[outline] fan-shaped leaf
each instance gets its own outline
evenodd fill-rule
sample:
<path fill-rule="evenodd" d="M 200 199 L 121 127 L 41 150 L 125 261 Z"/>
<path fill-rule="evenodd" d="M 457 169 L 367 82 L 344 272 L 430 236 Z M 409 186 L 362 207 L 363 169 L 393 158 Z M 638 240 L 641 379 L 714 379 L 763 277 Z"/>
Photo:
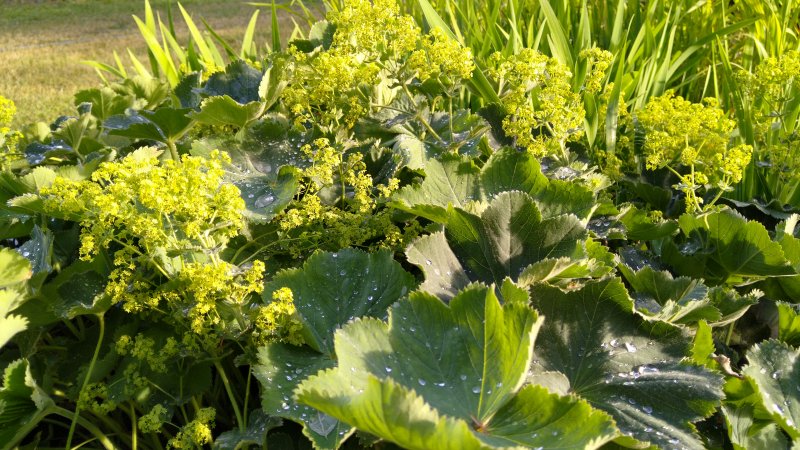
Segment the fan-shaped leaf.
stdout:
<path fill-rule="evenodd" d="M 708 288 L 699 280 L 686 277 L 673 278 L 668 271 L 657 271 L 647 266 L 635 272 L 622 263 L 619 268 L 634 291 L 633 295 L 635 302 L 636 311 L 648 320 L 657 320 L 675 324 L 691 324 L 703 320 L 713 322 L 721 319 L 721 313 L 712 305 L 708 295 Z"/>
<path fill-rule="evenodd" d="M 727 209 L 697 216 L 685 213 L 678 221 L 685 238 L 683 242 L 668 241 L 662 256 L 665 262 L 673 266 L 678 274 L 705 278 L 709 284 L 737 284 L 772 276 L 783 276 L 797 274 L 786 259 L 780 245 L 772 240 L 763 225 L 754 221 L 748 221 L 734 211 Z"/>
<path fill-rule="evenodd" d="M 453 292 L 464 286 L 467 280 L 501 284 L 506 277 L 516 280 L 528 266 L 548 258 L 571 257 L 583 257 L 583 248 L 580 241 L 586 234 L 579 220 L 574 215 L 563 215 L 543 220 L 535 203 L 527 194 L 520 192 L 507 192 L 497 195 L 480 217 L 460 209 L 449 210 L 444 236 L 436 235 L 419 239 L 413 243 L 407 251 L 409 261 L 420 266 L 426 276 L 424 288 L 445 298 L 452 296 Z"/>
<path fill-rule="evenodd" d="M 286 344 L 272 343 L 259 349 L 259 360 L 254 372 L 263 387 L 262 407 L 269 414 L 287 418 L 303 424 L 305 433 L 319 449 L 334 449 L 353 432 L 351 427 L 307 406 L 295 403 L 291 393 L 303 379 L 335 364 L 333 337 L 338 328 L 357 317 L 385 317 L 389 306 L 408 293 L 416 285 L 413 277 L 402 269 L 389 252 L 384 251 L 372 254 L 352 249 L 346 249 L 335 253 L 317 253 L 309 258 L 302 268 L 280 272 L 264 289 L 265 298 L 270 298 L 273 291 L 285 287 L 291 288 L 299 320 L 304 324 L 306 341 L 311 347 L 298 347 Z"/>
<path fill-rule="evenodd" d="M 542 319 L 525 303 L 515 302 L 501 306 L 491 287 L 473 285 L 455 296 L 448 306 L 427 293 L 416 293 L 392 307 L 388 324 L 372 319 L 359 320 L 344 327 L 336 336 L 338 367 L 304 381 L 295 393 L 299 400 L 366 431 L 410 449 L 449 448 L 513 448 L 528 447 L 595 448 L 615 435 L 612 423 L 606 415 L 593 410 L 577 399 L 549 394 L 544 388 L 529 386 L 521 389 L 530 361 L 533 343 Z"/>
<path fill-rule="evenodd" d="M 773 418 L 793 440 L 800 438 L 800 372 L 800 351 L 779 341 L 770 340 L 753 346 L 747 353 L 748 364 L 743 370 L 743 374 L 755 383 L 764 407 Z"/>
<path fill-rule="evenodd" d="M 690 424 L 711 414 L 722 395 L 720 377 L 702 368 L 681 363 L 689 343 L 675 329 L 642 323 L 633 316 L 633 303 L 619 279 L 615 278 L 589 283 L 579 290 L 568 292 L 544 285 L 533 286 L 534 304 L 547 319 L 537 344 L 532 372 L 532 381 L 537 382 L 538 377 L 551 372 L 562 372 L 569 381 L 569 391 L 587 400 L 595 407 L 612 415 L 622 433 L 642 442 L 647 442 L 666 448 L 682 447 L 699 449 L 704 447 Z"/>

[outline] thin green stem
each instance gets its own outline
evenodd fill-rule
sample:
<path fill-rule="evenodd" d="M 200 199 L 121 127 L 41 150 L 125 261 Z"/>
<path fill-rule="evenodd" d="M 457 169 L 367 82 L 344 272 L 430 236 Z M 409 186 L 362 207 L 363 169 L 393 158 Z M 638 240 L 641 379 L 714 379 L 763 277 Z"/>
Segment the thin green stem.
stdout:
<path fill-rule="evenodd" d="M 235 396 L 231 387 L 230 382 L 222 365 L 219 360 L 215 360 L 214 365 L 219 373 L 235 414 L 240 431 L 246 431 L 246 423 L 244 422 L 242 414 Z"/>
<path fill-rule="evenodd" d="M 173 141 L 168 139 L 166 142 L 166 144 L 169 149 L 171 156 L 171 157 L 175 162 L 180 163 L 180 157 L 175 144 Z"/>
<path fill-rule="evenodd" d="M 728 330 L 726 335 L 725 344 L 726 346 L 730 346 L 731 341 L 732 339 L 735 326 L 735 321 L 729 325 Z"/>
<path fill-rule="evenodd" d="M 131 446 L 132 450 L 137 450 L 138 444 L 138 434 L 136 414 L 135 408 L 132 402 L 128 404 L 130 408 L 131 426 Z"/>
<path fill-rule="evenodd" d="M 100 330 L 96 346 L 85 377 L 84 378 L 79 394 L 84 392 L 92 376 L 95 364 L 98 358 L 104 337 L 105 329 L 104 314 L 97 314 Z M 72 416 L 72 420 L 66 443 L 65 450 L 70 450 L 72 441 L 77 424 L 79 420 L 80 406 L 80 402 L 79 400 Z"/>
<path fill-rule="evenodd" d="M 245 392 L 243 408 L 243 416 L 245 424 L 249 423 L 248 422 L 248 404 L 250 393 L 250 388 L 252 375 L 252 371 L 248 370 L 247 380 L 245 387 Z"/>
<path fill-rule="evenodd" d="M 70 434 L 66 448 L 71 450 L 71 439 L 75 424 L 79 424 L 96 438 L 106 450 L 116 450 L 117 448 L 99 428 L 87 420 L 77 416 L 77 408 L 75 412 L 56 406 L 51 407 L 52 413 L 73 421 L 70 430 Z"/>

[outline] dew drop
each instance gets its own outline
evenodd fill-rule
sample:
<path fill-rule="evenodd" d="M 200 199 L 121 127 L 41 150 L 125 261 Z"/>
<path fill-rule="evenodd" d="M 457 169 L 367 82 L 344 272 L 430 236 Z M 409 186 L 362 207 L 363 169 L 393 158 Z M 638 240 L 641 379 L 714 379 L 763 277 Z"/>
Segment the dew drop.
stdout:
<path fill-rule="evenodd" d="M 480 387 L 476 386 L 472 388 L 472 392 L 475 394 L 479 394 L 481 390 Z"/>
<path fill-rule="evenodd" d="M 418 378 L 418 381 L 419 385 L 424 386 L 426 385 L 426 381 L 425 380 L 420 378 L 419 380 Z"/>

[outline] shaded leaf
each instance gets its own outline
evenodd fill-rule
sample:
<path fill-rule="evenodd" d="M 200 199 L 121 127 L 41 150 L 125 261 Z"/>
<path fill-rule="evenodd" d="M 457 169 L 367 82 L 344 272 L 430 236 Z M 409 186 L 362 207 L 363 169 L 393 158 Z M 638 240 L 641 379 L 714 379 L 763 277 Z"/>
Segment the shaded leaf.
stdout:
<path fill-rule="evenodd" d="M 711 414 L 722 395 L 720 377 L 702 368 L 681 363 L 689 343 L 676 329 L 658 324 L 648 326 L 633 315 L 633 303 L 619 279 L 612 278 L 588 283 L 580 290 L 566 292 L 543 284 L 532 287 L 534 305 L 547 318 L 537 343 L 531 381 L 537 382 L 537 375 L 561 371 L 569 381 L 571 392 L 611 415 L 622 433 L 635 439 L 665 448 L 683 447 L 700 449 L 704 447 L 690 424 Z"/>
<path fill-rule="evenodd" d="M 757 222 L 748 221 L 734 211 L 728 209 L 694 216 L 686 213 L 680 217 L 679 224 L 685 239 L 674 242 L 668 240 L 662 252 L 663 260 L 674 267 L 678 274 L 705 278 L 709 284 L 738 284 L 772 276 L 794 275 L 796 272 L 786 259 L 780 244 L 773 242 L 764 226 Z"/>
<path fill-rule="evenodd" d="M 425 288 L 448 298 L 444 293 L 450 293 L 462 287 L 465 280 L 481 281 L 500 285 L 507 276 L 515 281 L 528 266 L 547 258 L 582 255 L 581 239 L 585 237 L 585 230 L 577 218 L 571 215 L 564 215 L 543 220 L 536 205 L 528 195 L 521 192 L 507 192 L 497 195 L 479 217 L 461 209 L 450 209 L 444 233 L 447 247 L 443 246 L 442 238 L 422 238 L 412 244 L 407 252 L 409 261 L 419 266 L 426 275 Z M 461 267 L 456 269 L 456 260 Z M 447 283 L 458 283 L 451 286 Z"/>
<path fill-rule="evenodd" d="M 283 422 L 279 418 L 266 415 L 263 411 L 257 410 L 251 413 L 248 420 L 248 424 L 245 430 L 243 431 L 237 429 L 221 433 L 214 441 L 211 449 L 218 450 L 234 450 L 247 449 L 250 445 L 265 446 L 267 433 L 271 430 L 280 426 Z"/>
<path fill-rule="evenodd" d="M 258 101 L 260 97 L 259 94 L 259 88 L 263 76 L 262 72 L 248 65 L 246 61 L 242 60 L 237 60 L 232 62 L 226 67 L 224 72 L 217 72 L 211 75 L 202 88 L 194 91 L 205 97 L 225 96 L 242 105 Z"/>

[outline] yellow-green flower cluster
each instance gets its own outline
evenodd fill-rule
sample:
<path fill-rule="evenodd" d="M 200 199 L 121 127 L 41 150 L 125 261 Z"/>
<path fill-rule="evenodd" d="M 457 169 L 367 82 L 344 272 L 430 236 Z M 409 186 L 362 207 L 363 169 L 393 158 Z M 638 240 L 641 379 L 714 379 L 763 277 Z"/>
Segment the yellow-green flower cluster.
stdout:
<path fill-rule="evenodd" d="M 661 96 L 652 98 L 643 110 L 637 113 L 639 122 L 646 134 L 644 149 L 646 154 L 646 168 L 652 170 L 677 163 L 687 165 L 693 162 L 697 166 L 709 165 L 718 153 L 723 153 L 727 147 L 731 132 L 734 128 L 735 122 L 727 118 L 724 112 L 718 106 L 715 99 L 708 98 L 701 104 L 688 101 L 670 91 Z M 713 170 L 713 165 L 707 168 Z"/>
<path fill-rule="evenodd" d="M 210 158 L 184 156 L 181 163 L 169 160 L 159 163 L 156 152 L 146 148 L 129 155 L 120 161 L 104 163 L 92 174 L 91 180 L 75 181 L 58 177 L 51 186 L 40 191 L 46 210 L 81 218 L 82 232 L 82 258 L 89 259 L 101 248 L 107 248 L 112 241 L 139 248 L 148 255 L 161 248 L 171 250 L 202 248 L 208 249 L 223 245 L 241 229 L 243 222 L 242 214 L 244 203 L 237 187 L 222 180 L 224 173 L 223 165 L 230 161 L 226 154 L 215 151 Z"/>
<path fill-rule="evenodd" d="M 15 103 L 11 100 L 0 95 L 0 170 L 7 166 L 9 162 L 18 158 L 14 155 L 17 151 L 16 146 L 23 137 L 22 133 L 11 129 L 11 124 L 17 110 Z"/>
<path fill-rule="evenodd" d="M 119 355 L 128 355 L 137 360 L 147 365 L 152 372 L 161 373 L 166 373 L 168 369 L 167 364 L 176 356 L 180 353 L 180 344 L 172 337 L 168 337 L 165 343 L 157 348 L 155 340 L 142 334 L 138 334 L 133 337 L 127 335 L 123 335 L 115 342 L 115 352 Z"/>
<path fill-rule="evenodd" d="M 738 75 L 740 83 L 746 91 L 761 101 L 773 107 L 786 100 L 790 93 L 792 84 L 800 74 L 800 51 L 789 51 L 779 58 L 769 57 L 760 62 L 753 72 L 741 71 Z"/>
<path fill-rule="evenodd" d="M 751 104 L 751 111 L 755 142 L 759 148 L 759 159 L 768 162 L 771 168 L 770 176 L 776 178 L 777 186 L 791 186 L 789 179 L 794 178 L 800 168 L 800 143 L 793 123 L 784 123 L 787 117 L 792 117 L 787 108 L 791 107 L 794 93 L 800 79 L 800 51 L 788 51 L 779 58 L 772 57 L 763 60 L 752 73 L 743 70 L 738 75 L 738 80 Z"/>
<path fill-rule="evenodd" d="M 327 20 L 337 26 L 333 38 L 332 48 L 352 54 L 362 53 L 371 58 L 383 58 L 389 56 L 404 55 L 415 49 L 421 32 L 415 23 L 412 17 L 400 14 L 399 6 L 395 0 L 347 0 L 340 10 L 334 10 L 328 13 Z"/>
<path fill-rule="evenodd" d="M 97 415 L 103 416 L 108 414 L 117 408 L 116 402 L 110 399 L 108 387 L 105 383 L 91 383 L 84 388 L 80 393 L 78 403 L 80 409 L 88 410 Z"/>
<path fill-rule="evenodd" d="M 153 314 L 170 322 L 182 332 L 189 331 L 195 345 L 211 346 L 228 331 L 220 309 L 243 311 L 252 295 L 261 292 L 265 268 L 263 262 L 255 261 L 246 271 L 220 259 L 219 255 L 229 239 L 237 235 L 243 223 L 244 204 L 237 187 L 223 181 L 224 165 L 230 161 L 226 154 L 214 151 L 209 158 L 184 156 L 180 164 L 171 160 L 159 162 L 154 150 L 144 149 L 116 162 L 102 164 L 90 179 L 78 182 L 59 178 L 49 187 L 40 191 L 46 209 L 80 221 L 82 226 L 80 254 L 83 259 L 91 258 L 103 248 L 117 248 L 105 292 L 113 303 L 121 303 L 127 312 Z M 152 357 L 146 339 L 137 341 L 130 351 L 133 357 L 148 362 L 151 370 L 158 372 L 165 367 Z M 245 329 L 249 324 L 243 322 L 236 325 Z M 127 348 L 121 344 L 121 352 Z"/>
<path fill-rule="evenodd" d="M 287 106 L 295 116 L 295 123 L 300 125 L 308 121 L 318 121 L 322 123 L 337 124 L 351 127 L 366 113 L 369 101 L 365 101 L 366 93 L 377 81 L 380 69 L 375 63 L 366 61 L 363 57 L 355 54 L 332 51 L 322 52 L 311 57 L 293 50 L 297 62 L 293 83 L 284 90 L 283 98 Z"/>
<path fill-rule="evenodd" d="M 602 89 L 602 81 L 613 59 L 613 53 L 593 46 L 593 48 L 582 50 L 579 55 L 580 59 L 585 59 L 590 68 L 588 73 L 584 81 L 584 90 L 589 93 L 596 94 Z"/>
<path fill-rule="evenodd" d="M 305 341 L 302 335 L 303 326 L 297 316 L 292 291 L 286 286 L 273 292 L 271 303 L 259 309 L 254 328 L 253 337 L 256 342 L 261 345 L 274 341 L 287 343 L 298 346 L 303 345 Z"/>
<path fill-rule="evenodd" d="M 729 143 L 735 124 L 719 107 L 716 99 L 707 99 L 701 104 L 690 102 L 670 91 L 662 96 L 651 99 L 643 110 L 638 113 L 638 120 L 646 134 L 644 149 L 646 157 L 646 169 L 653 170 L 666 167 L 680 177 L 680 187 L 687 196 L 687 207 L 690 211 L 699 208 L 703 200 L 695 192 L 703 185 L 711 184 L 723 191 L 741 180 L 744 168 L 749 164 L 753 148 L 747 145 L 740 145 L 729 149 Z M 680 174 L 676 168 L 680 166 L 687 168 L 688 172 Z"/>
<path fill-rule="evenodd" d="M 224 261 L 219 261 L 212 263 L 188 263 L 176 278 L 181 288 L 181 298 L 185 299 L 187 307 L 186 315 L 189 321 L 191 330 L 198 335 L 211 335 L 222 326 L 218 306 L 224 304 L 243 306 L 250 295 L 260 293 L 263 288 L 263 276 L 265 269 L 264 263 L 256 260 L 249 269 L 237 275 L 238 268 Z"/>
<path fill-rule="evenodd" d="M 286 250 L 298 257 L 313 249 L 319 248 L 332 251 L 349 246 L 359 246 L 374 239 L 380 240 L 370 245 L 393 248 L 406 242 L 416 234 L 411 227 L 403 231 L 392 221 L 391 210 L 382 207 L 399 186 L 399 181 L 391 178 L 386 185 L 375 186 L 360 153 L 351 153 L 345 157 L 325 139 L 318 139 L 313 146 L 304 147 L 303 152 L 312 160 L 312 165 L 300 171 L 303 181 L 298 192 L 298 197 L 288 209 L 276 219 L 278 226 L 284 235 L 284 240 L 289 246 Z M 324 200 L 320 195 L 323 189 L 339 191 L 342 197 L 333 203 Z"/>
<path fill-rule="evenodd" d="M 470 49 L 462 46 L 457 42 L 450 38 L 438 28 L 434 28 L 427 36 L 423 36 L 420 41 L 421 48 L 415 51 L 409 56 L 407 64 L 410 70 L 415 71 L 421 82 L 430 79 L 438 79 L 447 84 L 464 79 L 470 78 L 475 67 Z"/>
<path fill-rule="evenodd" d="M 211 443 L 213 438 L 211 430 L 214 426 L 214 421 L 216 414 L 216 409 L 208 407 L 199 409 L 196 414 L 195 419 L 183 426 L 180 430 L 173 438 L 168 441 L 167 448 L 184 449 L 202 448 L 207 444 Z"/>
<path fill-rule="evenodd" d="M 374 106 L 384 106 L 394 94 L 378 95 L 376 91 L 394 91 L 396 86 L 407 85 L 415 77 L 422 81 L 435 78 L 448 88 L 471 76 L 474 66 L 471 51 L 451 39 L 440 30 L 433 30 L 430 35 L 424 35 L 411 17 L 402 15 L 395 0 L 347 0 L 340 9 L 329 12 L 327 19 L 335 28 L 330 46 L 326 49 L 317 49 L 307 55 L 294 48 L 289 48 L 294 60 L 293 82 L 282 93 L 286 107 L 293 113 L 297 126 L 314 123 L 332 130 L 342 126 L 350 128 Z"/>
<path fill-rule="evenodd" d="M 167 408 L 160 404 L 155 404 L 147 414 L 145 414 L 138 419 L 138 429 L 144 433 L 155 433 L 159 432 L 164 423 L 168 418 L 168 412 Z"/>
<path fill-rule="evenodd" d="M 497 52 L 489 58 L 489 74 L 499 82 L 502 103 L 507 115 L 503 122 L 503 128 L 508 135 L 516 139 L 518 145 L 526 148 L 536 156 L 554 155 L 565 152 L 566 141 L 580 137 L 585 114 L 581 97 L 572 91 L 571 84 L 572 74 L 565 65 L 532 49 L 523 49 L 518 55 L 506 57 Z"/>

